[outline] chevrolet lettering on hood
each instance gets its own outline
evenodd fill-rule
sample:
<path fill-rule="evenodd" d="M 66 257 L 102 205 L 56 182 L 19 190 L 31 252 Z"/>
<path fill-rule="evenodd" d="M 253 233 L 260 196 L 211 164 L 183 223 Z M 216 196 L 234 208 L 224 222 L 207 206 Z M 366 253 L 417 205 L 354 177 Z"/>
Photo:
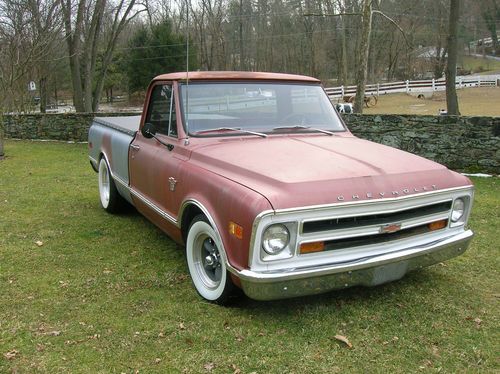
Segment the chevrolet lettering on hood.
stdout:
<path fill-rule="evenodd" d="M 408 272 L 441 262 L 461 254 L 466 250 L 473 236 L 467 225 L 475 191 L 468 178 L 437 163 L 419 156 L 354 136 L 336 111 L 319 80 L 308 76 L 255 72 L 198 72 L 164 74 L 154 78 L 147 91 L 143 114 L 139 117 L 97 117 L 89 130 L 89 160 L 98 175 L 98 194 L 102 207 L 111 214 L 130 204 L 184 248 L 189 272 L 194 287 L 200 297 L 211 302 L 222 304 L 229 300 L 238 288 L 254 300 L 270 300 L 310 295 L 353 286 L 374 286 L 399 279 Z"/>
<path fill-rule="evenodd" d="M 393 197 L 397 197 L 401 195 L 406 195 L 414 193 L 430 191 L 437 190 L 437 185 L 434 184 L 429 187 L 424 186 L 419 188 L 416 187 L 411 189 L 409 188 L 405 188 L 400 191 L 391 191 L 390 193 L 384 192 L 375 193 L 369 192 L 361 196 L 361 198 L 371 199 L 376 198 Z M 360 194 L 353 194 L 351 198 L 353 200 L 360 200 Z M 338 201 L 345 201 L 345 198 L 342 194 L 336 197 Z"/>

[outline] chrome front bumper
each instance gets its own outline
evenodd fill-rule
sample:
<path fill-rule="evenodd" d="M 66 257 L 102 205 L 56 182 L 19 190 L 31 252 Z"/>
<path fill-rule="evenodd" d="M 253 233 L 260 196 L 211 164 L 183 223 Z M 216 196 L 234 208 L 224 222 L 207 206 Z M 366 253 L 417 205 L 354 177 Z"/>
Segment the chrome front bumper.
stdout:
<path fill-rule="evenodd" d="M 360 258 L 355 261 L 325 265 L 318 267 L 299 268 L 274 271 L 267 271 L 257 272 L 249 270 L 243 270 L 229 269 L 240 279 L 243 290 L 248 297 L 258 300 L 274 300 L 322 293 L 336 289 L 341 289 L 358 285 L 373 286 L 400 279 L 408 272 L 438 263 L 461 254 L 467 249 L 473 236 L 471 229 L 461 233 L 423 245 L 403 249 L 398 251 L 370 257 Z"/>

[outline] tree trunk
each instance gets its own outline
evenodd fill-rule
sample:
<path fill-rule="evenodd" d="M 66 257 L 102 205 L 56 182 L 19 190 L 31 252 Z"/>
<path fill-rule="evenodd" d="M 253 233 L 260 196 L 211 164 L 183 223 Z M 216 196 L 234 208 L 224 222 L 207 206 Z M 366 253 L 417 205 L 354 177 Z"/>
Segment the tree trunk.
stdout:
<path fill-rule="evenodd" d="M 370 46 L 370 41 L 372 18 L 372 0 L 364 0 L 362 19 L 362 37 L 360 45 L 360 51 L 356 79 L 356 83 L 357 87 L 354 108 L 355 113 L 363 113 L 363 108 L 367 75 L 367 69 Z"/>
<path fill-rule="evenodd" d="M 342 85 L 346 85 L 348 81 L 348 71 L 347 48 L 346 27 L 345 20 L 342 16 L 341 21 L 341 26 L 342 24 L 341 31 L 341 67 L 340 82 Z"/>
<path fill-rule="evenodd" d="M 460 115 L 459 106 L 456 90 L 456 73 L 458 50 L 458 29 L 460 14 L 460 0 L 450 0 L 449 28 L 448 45 L 448 56 L 446 70 L 446 88 L 447 110 L 447 115 Z"/>
<path fill-rule="evenodd" d="M 40 90 L 40 112 L 42 113 L 46 113 L 47 103 L 47 98 L 48 94 L 47 89 L 47 83 L 46 85 L 47 80 L 46 77 L 41 77 L 39 82 Z"/>
<path fill-rule="evenodd" d="M 4 141 L 3 122 L 0 114 L 0 157 L 1 159 L 4 155 Z"/>

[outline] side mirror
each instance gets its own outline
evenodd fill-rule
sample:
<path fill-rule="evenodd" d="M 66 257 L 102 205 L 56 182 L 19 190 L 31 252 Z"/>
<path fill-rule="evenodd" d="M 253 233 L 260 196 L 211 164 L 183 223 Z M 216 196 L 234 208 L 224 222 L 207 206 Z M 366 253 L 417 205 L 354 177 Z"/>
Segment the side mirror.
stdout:
<path fill-rule="evenodd" d="M 144 137 L 149 139 L 154 137 L 155 136 L 157 131 L 155 125 L 151 123 L 148 122 L 143 125 L 141 132 Z"/>

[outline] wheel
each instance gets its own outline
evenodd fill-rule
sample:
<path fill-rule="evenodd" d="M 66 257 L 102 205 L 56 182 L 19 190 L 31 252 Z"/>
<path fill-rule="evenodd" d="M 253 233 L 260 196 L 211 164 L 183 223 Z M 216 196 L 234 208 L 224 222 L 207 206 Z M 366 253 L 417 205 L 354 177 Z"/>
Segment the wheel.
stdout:
<path fill-rule="evenodd" d="M 110 170 L 105 158 L 102 157 L 99 163 L 98 174 L 98 179 L 99 193 L 101 205 L 107 212 L 114 213 L 120 210 L 125 204 L 124 200 L 119 194 L 116 188 L 115 183 L 111 175 Z"/>
<path fill-rule="evenodd" d="M 224 304 L 233 293 L 235 288 L 227 271 L 225 254 L 220 250 L 221 246 L 218 242 L 216 232 L 208 222 L 205 216 L 199 215 L 193 220 L 189 229 L 186 244 L 186 257 L 189 270 L 194 287 L 201 297 L 211 302 L 219 304 Z"/>

